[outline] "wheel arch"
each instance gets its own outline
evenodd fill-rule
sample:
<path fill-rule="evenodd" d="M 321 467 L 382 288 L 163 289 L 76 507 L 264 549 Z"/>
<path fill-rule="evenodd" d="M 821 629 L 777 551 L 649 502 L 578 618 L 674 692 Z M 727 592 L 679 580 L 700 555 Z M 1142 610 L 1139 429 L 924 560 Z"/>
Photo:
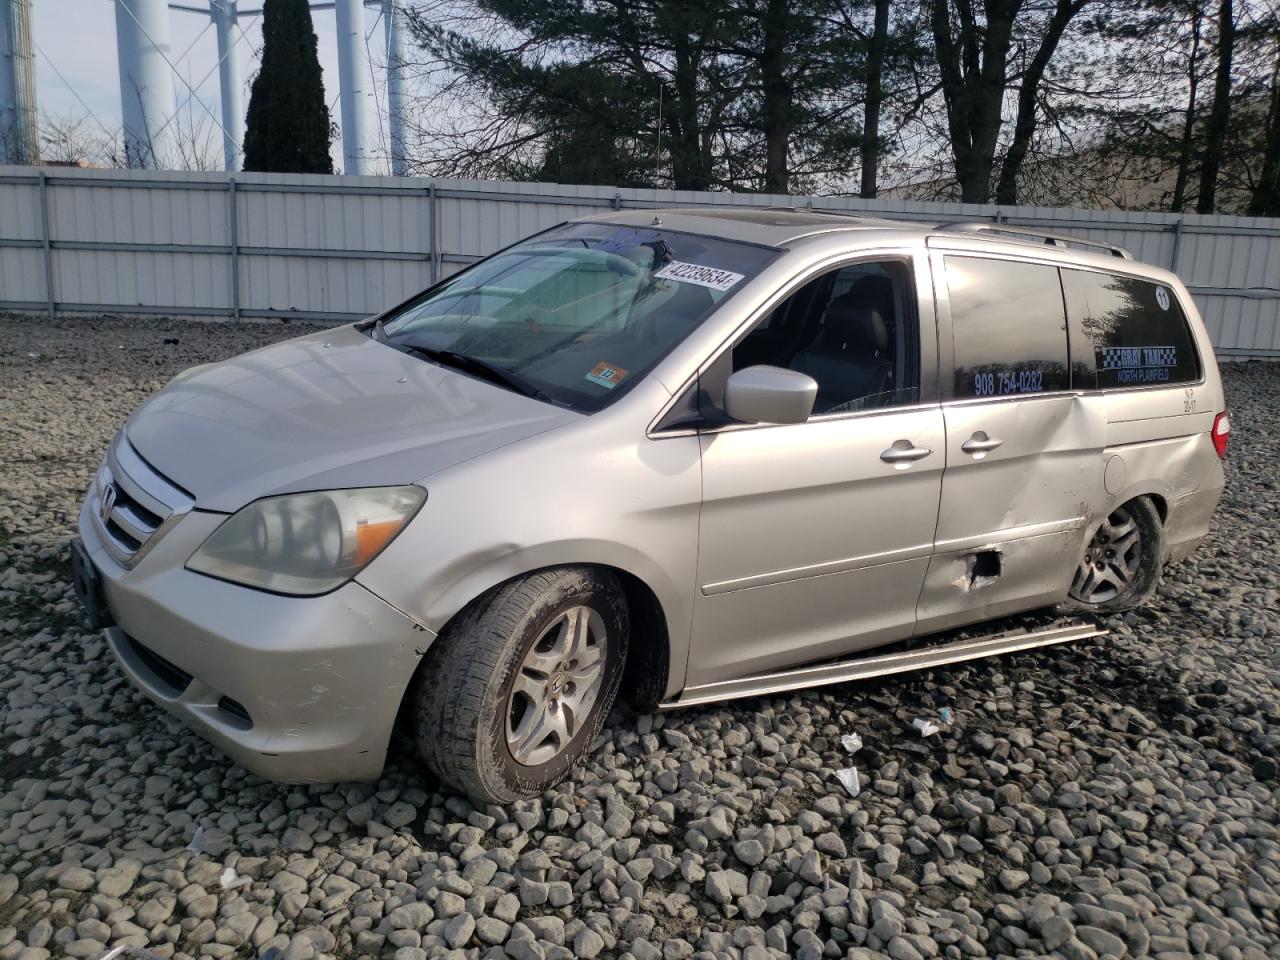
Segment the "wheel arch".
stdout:
<path fill-rule="evenodd" d="M 1139 496 L 1144 496 L 1151 500 L 1160 518 L 1162 525 L 1166 523 L 1168 518 L 1168 502 L 1164 495 L 1153 492 L 1152 493 L 1142 494 Z"/>
<path fill-rule="evenodd" d="M 495 589 L 513 580 L 556 567 L 587 566 L 613 573 L 624 590 L 631 614 L 631 640 L 621 694 L 639 709 L 651 709 L 683 684 L 688 647 L 692 597 L 682 597 L 662 568 L 641 553 L 617 544 L 574 541 L 510 553 L 475 565 L 465 574 L 458 577 L 422 610 L 422 622 L 441 636 L 474 604 Z"/>
<path fill-rule="evenodd" d="M 1089 526 L 1090 531 L 1114 510 L 1138 499 L 1147 499 L 1151 501 L 1160 519 L 1162 525 L 1167 522 L 1169 509 L 1169 491 L 1167 486 L 1158 482 L 1147 481 L 1131 483 L 1108 498 L 1106 507 L 1095 516 L 1095 522 Z"/>

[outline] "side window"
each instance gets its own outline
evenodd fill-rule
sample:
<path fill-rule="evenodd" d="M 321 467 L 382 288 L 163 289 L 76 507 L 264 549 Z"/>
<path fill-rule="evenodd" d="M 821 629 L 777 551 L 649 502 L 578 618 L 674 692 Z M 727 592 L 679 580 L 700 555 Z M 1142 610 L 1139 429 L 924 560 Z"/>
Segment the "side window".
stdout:
<path fill-rule="evenodd" d="M 1064 268 L 1062 275 L 1071 319 L 1073 352 L 1085 368 L 1077 385 L 1083 388 L 1110 388 L 1195 382 L 1201 378 L 1200 362 L 1184 311 L 1169 287 L 1149 281 L 1120 275 Z"/>
<path fill-rule="evenodd" d="M 811 376 L 819 384 L 814 416 L 913 403 L 919 399 L 918 351 L 914 287 L 908 265 L 900 260 L 857 263 L 824 274 L 805 284 L 751 330 L 732 350 L 732 370 L 763 364 L 793 369 Z"/>
<path fill-rule="evenodd" d="M 965 256 L 945 256 L 945 275 L 950 304 L 955 369 L 953 388 L 955 398 L 998 396 L 1065 390 L 1070 388 L 1068 345 L 1065 310 L 1057 267 Z"/>

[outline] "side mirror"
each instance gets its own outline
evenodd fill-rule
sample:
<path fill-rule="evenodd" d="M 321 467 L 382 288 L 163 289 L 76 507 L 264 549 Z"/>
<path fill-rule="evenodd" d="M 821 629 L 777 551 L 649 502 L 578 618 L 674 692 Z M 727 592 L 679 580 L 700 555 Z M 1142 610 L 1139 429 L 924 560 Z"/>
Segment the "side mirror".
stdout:
<path fill-rule="evenodd" d="M 810 417 L 817 395 L 818 384 L 812 377 L 796 371 L 765 365 L 757 365 L 737 371 L 728 378 L 725 389 L 725 404 L 727 416 L 741 422 L 785 424 L 804 422 Z"/>

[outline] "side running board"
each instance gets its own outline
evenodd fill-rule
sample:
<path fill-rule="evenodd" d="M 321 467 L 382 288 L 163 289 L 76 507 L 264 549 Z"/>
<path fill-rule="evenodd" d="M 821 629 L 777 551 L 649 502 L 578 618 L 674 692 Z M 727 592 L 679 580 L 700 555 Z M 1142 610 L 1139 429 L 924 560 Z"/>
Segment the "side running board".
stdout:
<path fill-rule="evenodd" d="M 861 657 L 767 674 L 688 687 L 676 698 L 658 705 L 664 711 L 742 697 L 770 695 L 784 691 L 884 676 L 1106 635 L 1108 630 L 1086 620 L 1068 619 L 1038 629 L 1016 630 L 877 656 Z"/>

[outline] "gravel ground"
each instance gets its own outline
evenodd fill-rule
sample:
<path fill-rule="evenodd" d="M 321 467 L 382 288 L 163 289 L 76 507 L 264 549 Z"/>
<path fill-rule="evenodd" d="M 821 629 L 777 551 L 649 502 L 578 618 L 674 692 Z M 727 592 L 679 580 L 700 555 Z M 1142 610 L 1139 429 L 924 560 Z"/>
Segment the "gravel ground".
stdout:
<path fill-rule="evenodd" d="M 1234 426 L 1227 493 L 1210 541 L 1169 577 L 1149 610 L 1114 621 L 1110 638 L 906 677 L 660 716 L 615 714 L 575 777 L 539 800 L 478 811 L 424 774 L 401 742 L 379 783 L 325 787 L 282 787 L 246 774 L 131 688 L 98 638 L 82 628 L 68 580 L 68 545 L 81 492 L 122 416 L 179 369 L 297 333 L 300 327 L 110 320 L 0 319 L 0 958 L 97 957 L 113 946 L 141 947 L 160 957 L 353 956 L 718 958 L 1058 956 L 1280 958 L 1280 841 L 1275 754 L 1280 740 L 1280 697 L 1274 641 L 1280 621 L 1276 486 L 1280 470 L 1280 365 L 1235 365 L 1226 370 Z M 909 721 L 951 707 L 954 722 L 936 737 L 920 739 Z M 862 773 L 863 793 L 849 800 L 832 773 L 852 761 Z M 849 759 L 839 736 L 856 730 L 866 745 Z"/>

